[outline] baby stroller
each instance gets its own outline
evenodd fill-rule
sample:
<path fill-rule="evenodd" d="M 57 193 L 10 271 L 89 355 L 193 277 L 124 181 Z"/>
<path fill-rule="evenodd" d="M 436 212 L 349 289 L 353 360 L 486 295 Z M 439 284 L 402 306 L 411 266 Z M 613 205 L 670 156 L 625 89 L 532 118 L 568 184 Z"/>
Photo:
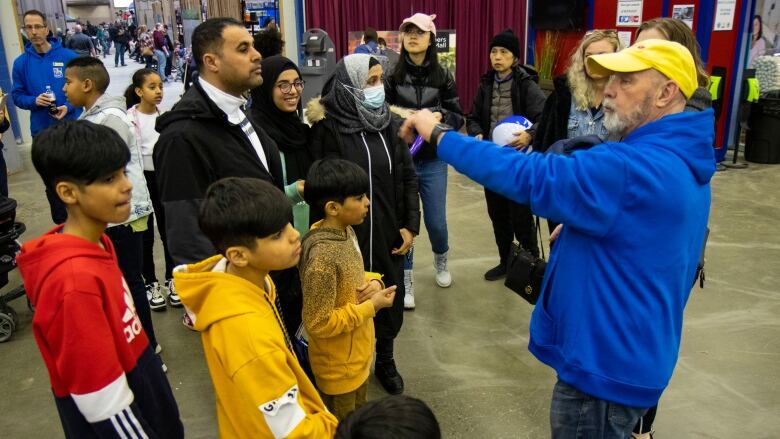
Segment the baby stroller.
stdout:
<path fill-rule="evenodd" d="M 25 232 L 26 228 L 23 223 L 15 222 L 16 208 L 17 204 L 14 199 L 0 196 L 0 289 L 8 284 L 8 273 L 16 267 L 16 257 L 21 247 L 17 239 Z M 10 339 L 18 324 L 18 316 L 16 311 L 7 303 L 25 295 L 24 285 L 21 285 L 4 294 L 0 294 L 0 342 L 5 342 Z"/>

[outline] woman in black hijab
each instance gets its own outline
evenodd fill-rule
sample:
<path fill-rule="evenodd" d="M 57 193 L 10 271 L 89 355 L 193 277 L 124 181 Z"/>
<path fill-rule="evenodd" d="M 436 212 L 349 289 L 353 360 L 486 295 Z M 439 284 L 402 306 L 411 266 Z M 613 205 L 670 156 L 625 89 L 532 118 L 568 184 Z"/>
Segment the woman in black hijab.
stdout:
<path fill-rule="evenodd" d="M 282 56 L 273 56 L 262 60 L 262 70 L 263 84 L 252 91 L 252 117 L 276 143 L 280 153 L 286 194 L 293 204 L 294 226 L 303 236 L 309 229 L 309 210 L 302 197 L 300 183 L 304 179 L 313 161 L 307 149 L 311 131 L 308 125 L 301 121 L 301 95 L 304 85 L 297 67 L 291 60 Z M 272 277 L 278 291 L 285 325 L 291 335 L 296 333 L 301 323 L 302 297 L 299 275 L 296 267 L 273 273 Z"/>
<path fill-rule="evenodd" d="M 321 96 L 307 103 L 307 118 L 312 123 L 311 148 L 313 158 L 338 158 L 348 160 L 361 166 L 369 176 L 370 186 L 368 196 L 371 203 L 368 216 L 363 223 L 353 226 L 358 240 L 366 271 L 382 274 L 386 286 L 397 285 L 395 300 L 392 307 L 379 310 L 374 319 L 376 346 L 375 376 L 389 394 L 403 393 L 404 383 L 394 361 L 394 342 L 403 324 L 403 259 L 410 249 L 413 238 L 419 231 L 420 211 L 417 178 L 408 146 L 398 136 L 400 120 L 394 117 L 384 97 L 383 72 L 380 62 L 372 56 L 364 54 L 353 54 L 345 57 L 337 64 L 335 72 L 324 85 Z"/>
<path fill-rule="evenodd" d="M 304 179 L 312 162 L 307 146 L 309 142 L 310 130 L 309 126 L 301 121 L 301 95 L 304 85 L 297 67 L 290 59 L 282 56 L 273 56 L 262 60 L 262 70 L 263 84 L 252 91 L 252 114 L 254 118 L 277 144 L 278 148 L 283 155 L 284 169 L 286 175 L 285 184 Z"/>

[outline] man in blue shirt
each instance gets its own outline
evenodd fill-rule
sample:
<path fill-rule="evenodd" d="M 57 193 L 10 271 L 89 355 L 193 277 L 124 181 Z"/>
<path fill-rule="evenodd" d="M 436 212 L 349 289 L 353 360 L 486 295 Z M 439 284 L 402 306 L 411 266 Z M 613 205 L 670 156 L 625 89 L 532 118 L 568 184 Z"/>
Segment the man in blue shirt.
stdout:
<path fill-rule="evenodd" d="M 550 256 L 541 295 L 531 318 L 529 351 L 556 371 L 558 380 L 553 393 L 550 417 L 553 438 L 591 437 L 627 439 L 639 417 L 660 398 L 672 375 L 679 351 L 684 308 L 692 286 L 703 243 L 711 201 L 710 180 L 715 170 L 713 149 L 714 127 L 712 110 L 684 113 L 686 102 L 698 87 L 695 64 L 689 51 L 677 43 L 648 39 L 618 53 L 589 56 L 588 69 L 612 76 L 604 92 L 605 126 L 621 142 L 610 142 L 568 155 L 528 154 L 457 134 L 423 110 L 406 120 L 401 134 L 411 141 L 415 131 L 438 148 L 438 156 L 482 185 L 517 202 L 530 205 L 535 213 L 565 225 Z"/>
<path fill-rule="evenodd" d="M 362 44 L 357 46 L 354 53 L 358 54 L 381 55 L 380 51 L 377 44 L 378 35 L 376 30 L 371 27 L 367 27 L 364 32 L 364 35 L 362 39 Z"/>
<path fill-rule="evenodd" d="M 34 138 L 40 131 L 63 120 L 76 120 L 82 110 L 69 105 L 62 89 L 65 82 L 64 73 L 65 67 L 69 61 L 77 56 L 73 51 L 63 48 L 56 38 L 47 39 L 48 28 L 45 16 L 42 12 L 35 10 L 25 11 L 23 18 L 24 30 L 31 44 L 25 45 L 25 51 L 14 61 L 12 74 L 13 84 L 11 95 L 14 103 L 18 108 L 30 111 L 31 134 Z M 64 222 L 66 215 L 64 206 L 56 195 L 47 193 L 54 222 L 58 224 Z M 54 100 L 45 92 L 48 85 L 55 96 Z M 56 107 L 56 112 L 50 113 L 49 108 L 53 103 Z"/>

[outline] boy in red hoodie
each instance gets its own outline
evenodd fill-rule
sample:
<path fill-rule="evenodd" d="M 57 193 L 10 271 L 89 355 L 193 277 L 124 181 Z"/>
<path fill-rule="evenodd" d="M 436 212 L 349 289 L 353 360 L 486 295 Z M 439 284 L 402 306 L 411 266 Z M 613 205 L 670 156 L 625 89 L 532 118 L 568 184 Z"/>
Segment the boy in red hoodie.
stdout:
<path fill-rule="evenodd" d="M 52 126 L 35 137 L 32 148 L 32 160 L 45 185 L 63 201 L 68 211 L 66 222 L 23 246 L 17 261 L 31 302 L 35 308 L 33 327 L 35 338 L 47 367 L 66 438 L 182 438 L 184 434 L 177 406 L 160 360 L 151 347 L 137 315 L 131 294 L 119 268 L 113 246 L 104 231 L 108 223 L 121 223 L 129 217 L 132 186 L 124 172 L 131 155 L 124 141 L 110 128 L 85 121 L 68 122 Z"/>

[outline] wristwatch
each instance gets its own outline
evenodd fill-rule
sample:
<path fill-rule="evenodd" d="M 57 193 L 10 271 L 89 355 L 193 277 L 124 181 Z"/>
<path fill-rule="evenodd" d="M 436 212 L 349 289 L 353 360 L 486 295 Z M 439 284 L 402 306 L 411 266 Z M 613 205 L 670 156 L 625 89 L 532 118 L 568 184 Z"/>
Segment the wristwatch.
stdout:
<path fill-rule="evenodd" d="M 434 147 L 438 147 L 438 141 L 439 135 L 448 131 L 454 131 L 453 127 L 443 123 L 439 123 L 435 125 L 432 131 L 430 140 L 429 144 L 430 144 Z"/>

